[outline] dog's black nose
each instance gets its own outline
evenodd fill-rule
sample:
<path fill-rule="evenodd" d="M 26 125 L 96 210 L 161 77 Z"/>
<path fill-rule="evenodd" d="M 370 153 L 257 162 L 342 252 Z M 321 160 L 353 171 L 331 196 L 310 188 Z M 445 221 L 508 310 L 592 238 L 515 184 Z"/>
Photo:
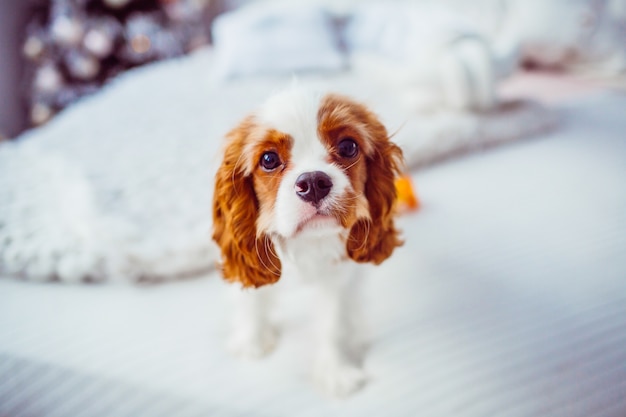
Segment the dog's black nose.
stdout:
<path fill-rule="evenodd" d="M 322 199 L 328 195 L 333 185 L 331 178 L 323 172 L 319 171 L 312 172 L 307 172 L 300 175 L 297 179 L 295 184 L 296 194 L 304 201 L 317 205 Z"/>

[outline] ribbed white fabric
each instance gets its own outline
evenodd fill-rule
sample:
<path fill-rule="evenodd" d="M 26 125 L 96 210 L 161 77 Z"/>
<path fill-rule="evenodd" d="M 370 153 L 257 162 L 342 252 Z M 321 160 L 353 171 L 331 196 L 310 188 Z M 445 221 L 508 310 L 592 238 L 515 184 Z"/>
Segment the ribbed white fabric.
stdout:
<path fill-rule="evenodd" d="M 594 96 L 562 109 L 564 128 L 537 140 L 524 142 L 437 166 L 414 175 L 423 206 L 419 213 L 401 218 L 407 244 L 368 277 L 365 291 L 370 343 L 364 366 L 372 379 L 363 391 L 344 401 L 326 400 L 315 391 L 308 375 L 311 353 L 305 293 L 294 293 L 277 312 L 283 337 L 276 352 L 261 362 L 237 362 L 223 348 L 229 313 L 223 294 L 225 286 L 216 276 L 152 286 L 35 284 L 8 279 L 0 280 L 0 416 L 299 416 L 622 417 L 626 414 L 626 197 L 625 96 Z"/>

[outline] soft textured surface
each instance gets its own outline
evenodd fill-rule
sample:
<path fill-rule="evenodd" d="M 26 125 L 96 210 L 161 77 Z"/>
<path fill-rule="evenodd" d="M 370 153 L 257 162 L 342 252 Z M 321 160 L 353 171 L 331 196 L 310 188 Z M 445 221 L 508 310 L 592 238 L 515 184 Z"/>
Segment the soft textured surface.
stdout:
<path fill-rule="evenodd" d="M 216 276 L 149 287 L 102 285 L 73 286 L 0 280 L 0 416 L 32 416 L 335 416 L 524 417 L 623 417 L 626 413 L 626 231 L 626 143 L 625 96 L 602 95 L 583 98 L 562 108 L 563 128 L 541 137 L 443 164 L 413 175 L 424 207 L 417 214 L 401 218 L 407 244 L 368 278 L 366 291 L 371 343 L 364 366 L 372 378 L 365 390 L 343 402 L 320 398 L 309 379 L 310 340 L 302 294 L 292 296 L 278 313 L 284 337 L 276 353 L 263 362 L 237 362 L 223 350 L 229 312 L 223 299 L 224 285 Z"/>
<path fill-rule="evenodd" d="M 0 272 L 41 280 L 56 278 L 69 282 L 109 279 L 115 280 L 168 279 L 210 269 L 216 261 L 216 253 L 210 241 L 210 205 L 217 151 L 226 132 L 274 91 L 289 85 L 291 78 L 242 79 L 229 83 L 215 81 L 212 51 L 203 51 L 193 56 L 147 67 L 129 73 L 98 94 L 83 101 L 59 116 L 43 128 L 25 133 L 18 141 L 0 145 Z M 347 93 L 365 101 L 381 115 L 405 151 L 410 166 L 423 166 L 455 153 L 525 137 L 554 126 L 554 115 L 537 104 L 521 103 L 484 115 L 438 112 L 425 115 L 416 113 L 411 106 L 386 88 L 349 72 L 341 72 L 327 77 L 309 75 L 299 80 L 316 88 Z"/>
<path fill-rule="evenodd" d="M 330 14 L 321 6 L 306 6 L 254 4 L 219 16 L 211 28 L 217 57 L 216 68 L 217 75 L 224 78 L 264 74 L 289 74 L 299 71 L 338 71 L 346 65 L 346 59 L 339 47 L 339 42 L 335 34 Z"/>

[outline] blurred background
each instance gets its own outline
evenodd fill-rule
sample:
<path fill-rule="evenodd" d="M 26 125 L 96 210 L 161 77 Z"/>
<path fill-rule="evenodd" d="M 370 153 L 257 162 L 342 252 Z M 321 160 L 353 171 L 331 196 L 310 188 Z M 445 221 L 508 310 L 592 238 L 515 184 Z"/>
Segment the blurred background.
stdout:
<path fill-rule="evenodd" d="M 0 93 L 5 99 L 0 106 L 0 131 L 6 136 L 14 136 L 25 128 L 44 123 L 55 113 L 84 95 L 95 92 L 103 83 L 130 68 L 150 62 L 179 56 L 208 43 L 211 16 L 215 14 L 215 2 L 198 0 L 188 1 L 53 1 L 37 0 L 19 1 L 3 0 L 0 4 L 0 35 L 2 39 Z M 150 38 L 157 38 L 151 45 Z"/>
<path fill-rule="evenodd" d="M 625 417 L 626 405 L 626 0 L 0 0 L 0 416 L 286 416 Z M 398 189 L 403 212 L 398 221 L 407 243 L 364 281 L 364 296 L 370 332 L 364 366 L 371 379 L 365 389 L 346 401 L 328 400 L 315 391 L 308 370 L 311 339 L 304 325 L 312 321 L 298 308 L 308 300 L 296 294 L 276 311 L 282 340 L 275 354 L 260 362 L 237 362 L 224 349 L 230 316 L 225 287 L 215 267 L 219 256 L 210 239 L 213 174 L 225 134 L 270 95 L 294 81 L 353 96 L 374 109 L 403 150 L 408 168 Z"/>
<path fill-rule="evenodd" d="M 263 1 L 219 0 L 32 0 L 18 1 L 2 0 L 0 4 L 1 55 L 0 72 L 0 133 L 6 137 L 13 137 L 27 127 L 43 124 L 57 112 L 83 96 L 97 91 L 104 83 L 130 68 L 185 54 L 211 43 L 211 24 L 220 13 Z M 546 3 L 509 0 L 481 0 L 470 5 L 458 0 L 434 1 L 392 1 L 393 5 L 368 1 L 344 0 L 338 2 L 306 0 L 282 4 L 284 8 L 323 6 L 339 29 L 336 41 L 354 55 L 364 51 L 386 58 L 385 66 L 394 60 L 404 71 L 399 72 L 401 78 L 414 69 L 410 64 L 425 60 L 433 47 L 440 48 L 443 38 L 464 35 L 477 36 L 487 43 L 499 79 L 509 75 L 519 66 L 610 76 L 618 76 L 624 70 L 624 0 L 559 0 Z M 269 8 L 275 10 L 276 2 L 266 1 Z M 352 65 L 362 62 L 352 58 Z"/>

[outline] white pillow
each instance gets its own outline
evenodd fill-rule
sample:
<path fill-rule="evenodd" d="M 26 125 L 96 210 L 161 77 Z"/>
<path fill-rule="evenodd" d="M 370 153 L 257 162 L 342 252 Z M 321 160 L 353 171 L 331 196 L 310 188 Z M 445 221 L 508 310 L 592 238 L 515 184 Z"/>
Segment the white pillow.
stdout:
<path fill-rule="evenodd" d="M 324 9 L 314 5 L 300 7 L 282 4 L 254 4 L 222 15 L 214 21 L 212 32 L 216 56 L 216 75 L 221 78 L 237 76 L 282 74 L 305 71 L 328 71 L 339 70 L 345 67 L 346 60 L 339 49 L 337 36 L 332 24 L 332 18 Z"/>

